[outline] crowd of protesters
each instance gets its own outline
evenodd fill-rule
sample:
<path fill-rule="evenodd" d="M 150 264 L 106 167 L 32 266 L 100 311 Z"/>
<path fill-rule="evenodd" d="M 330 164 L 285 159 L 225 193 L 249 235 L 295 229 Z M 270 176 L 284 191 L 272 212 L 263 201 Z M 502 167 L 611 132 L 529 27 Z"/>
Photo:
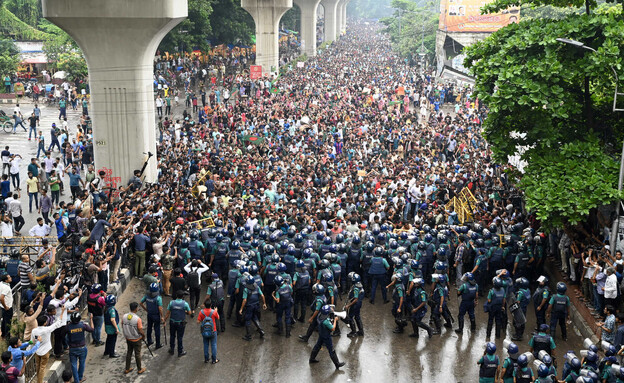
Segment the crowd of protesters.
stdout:
<path fill-rule="evenodd" d="M 69 175 L 70 193 L 59 194 L 38 226 L 53 228 L 61 244 L 59 252 L 43 250 L 35 269 L 7 267 L 8 283 L 19 280 L 32 291 L 38 281 L 51 293 L 40 296 L 33 293 L 24 303 L 30 330 L 36 335 L 37 326 L 56 326 L 51 312 L 68 324 L 66 311 L 80 291 L 69 274 L 81 275 L 80 283 L 91 291 L 90 326 L 73 323 L 77 332 L 93 331 L 95 345 L 101 345 L 101 325 L 112 339 L 104 354 L 116 358 L 115 339 L 121 325 L 129 347 L 125 370 L 130 373 L 130 357 L 134 351 L 139 374 L 145 371 L 140 362 L 141 338 L 151 343 L 152 329 L 156 330 L 156 347 L 161 346 L 159 321 L 153 319 L 160 295 L 175 297 L 166 309 L 157 309 L 159 320 L 170 319 L 172 355 L 177 336 L 178 356 L 184 355 L 182 318 L 199 308 L 201 283 L 223 281 L 231 294 L 227 316 L 223 311 L 224 297 L 209 296 L 197 322 L 209 319 L 216 337 L 236 306 L 234 325 L 246 326 L 245 340 L 251 340 L 250 324 L 264 337 L 251 297 L 261 285 L 269 308 L 282 307 L 274 272 L 296 284 L 295 272 L 307 270 L 312 277 L 301 307 L 312 303 L 312 296 L 332 301 L 334 289 L 355 299 L 349 317 L 350 336 L 364 336 L 354 286 L 373 303 L 378 285 L 386 302 L 386 288 L 394 287 L 392 309 L 399 334 L 410 320 L 416 337 L 422 325 L 420 297 L 433 296 L 430 335 L 441 333 L 442 318 L 450 328 L 450 315 L 442 305 L 453 281 L 461 290 L 464 283 L 478 283 L 476 299 L 504 287 L 506 294 L 515 296 L 525 283 L 544 288 L 544 280 L 539 281 L 546 255 L 561 255 L 566 272 L 576 271 L 572 280 L 588 279 L 584 286 L 597 303 L 616 307 L 619 293 L 613 294 L 613 275 L 621 279 L 621 255 L 598 257 L 607 249 L 581 251 L 566 235 L 540 233 L 537 220 L 523 211 L 521 194 L 509 183 L 503 166 L 493 162 L 480 128 L 487 112 L 472 95 L 471 87 L 436 79 L 428 69 L 406 65 L 376 24 L 352 24 L 350 32 L 331 45 L 325 52 L 275 77 L 253 80 L 243 71 L 226 72 L 225 65 L 250 64 L 248 57 L 228 58 L 207 65 L 188 59 L 156 61 L 156 105 L 159 116 L 158 182 L 143 183 L 140 171 L 116 191 L 106 187 L 105 175 L 95 172 L 89 152 L 90 133 L 80 125 L 77 150 L 61 143 L 61 158 L 33 166 L 52 190 L 54 175 Z M 118 282 L 121 263 L 131 266 L 134 276 L 146 281 L 147 336 L 134 303 L 126 316 L 131 323 L 115 322 L 114 297 L 106 296 L 109 284 Z M 450 202 L 464 190 L 469 190 L 475 201 L 470 203 L 471 221 L 468 225 Z M 83 342 L 69 343 L 75 380 L 83 378 L 78 363 L 86 354 Z M 54 355 L 62 356 L 65 332 L 55 327 Z M 285 334 L 290 335 L 290 320 L 305 320 L 305 308 L 285 317 Z M 502 315 L 490 314 L 488 338 L 496 321 L 496 337 L 500 336 Z M 205 343 L 205 361 L 218 362 L 215 344 Z M 18 215 L 6 215 L 2 225 L 23 225 Z M 56 263 L 65 274 L 55 280 L 50 265 Z M 556 301 L 545 304 L 556 307 L 550 323 L 560 320 Z M 320 304 L 310 320 L 327 314 Z M 249 274 L 251 280 L 240 279 L 255 267 L 260 280 Z M 49 319 L 33 321 L 44 307 Z M 401 315 L 403 304 L 415 312 Z M 202 228 L 210 217 L 216 227 Z M 317 270 L 332 270 L 330 279 Z M 52 298 L 62 300 L 64 304 L 50 305 Z M 301 337 L 306 342 L 314 328 Z M 513 337 L 523 339 L 518 327 Z M 66 190 L 61 176 L 60 191 Z M 191 293 L 186 303 L 184 291 Z"/>

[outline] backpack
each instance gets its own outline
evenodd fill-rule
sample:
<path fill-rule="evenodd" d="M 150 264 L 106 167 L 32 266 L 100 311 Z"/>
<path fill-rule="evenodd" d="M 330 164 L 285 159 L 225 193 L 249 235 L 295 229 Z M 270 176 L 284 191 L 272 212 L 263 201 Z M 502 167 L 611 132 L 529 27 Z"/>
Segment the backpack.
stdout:
<path fill-rule="evenodd" d="M 191 270 L 191 271 L 187 276 L 187 282 L 190 288 L 196 289 L 200 288 L 200 280 L 199 275 L 196 270 Z"/>
<path fill-rule="evenodd" d="M 0 383 L 9 383 L 9 377 L 7 373 L 6 372 L 6 368 L 9 367 L 9 366 L 5 367 L 0 367 Z"/>
<path fill-rule="evenodd" d="M 205 317 L 202 321 L 200 326 L 201 330 L 201 333 L 203 337 L 210 338 L 214 336 L 214 325 L 212 317 L 212 309 L 207 315 L 204 309 L 204 313 Z"/>

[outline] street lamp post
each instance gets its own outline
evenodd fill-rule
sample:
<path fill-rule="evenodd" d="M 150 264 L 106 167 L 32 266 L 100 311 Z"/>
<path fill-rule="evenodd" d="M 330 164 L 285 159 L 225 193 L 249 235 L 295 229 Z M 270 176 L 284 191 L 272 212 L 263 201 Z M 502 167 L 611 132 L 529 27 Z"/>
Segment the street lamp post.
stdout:
<path fill-rule="evenodd" d="M 610 239 L 611 250 L 614 254 L 617 250 L 617 244 L 619 225 L 619 220 L 621 201 L 618 200 L 616 208 L 616 218 L 613 224 Z M 615 78 L 615 88 L 612 112 L 619 112 L 624 111 L 624 109 L 617 107 L 617 100 L 618 96 L 624 96 L 624 93 L 618 93 L 618 86 L 619 78 L 615 69 L 612 65 L 609 65 Z M 597 53 L 595 49 L 586 45 L 582 42 L 565 38 L 557 38 L 556 41 L 582 49 Z M 624 141 L 623 143 L 620 164 L 618 186 L 618 191 L 621 195 L 624 181 Z"/>

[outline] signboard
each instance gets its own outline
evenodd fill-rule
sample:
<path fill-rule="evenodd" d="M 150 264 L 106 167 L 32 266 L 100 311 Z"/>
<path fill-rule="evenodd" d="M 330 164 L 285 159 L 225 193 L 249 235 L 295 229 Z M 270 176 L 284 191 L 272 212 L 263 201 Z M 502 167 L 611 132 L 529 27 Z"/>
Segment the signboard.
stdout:
<path fill-rule="evenodd" d="M 482 15 L 479 9 L 489 2 L 485 0 L 441 0 L 441 12 L 439 22 L 439 30 L 446 32 L 493 32 L 511 23 L 517 23 L 519 20 L 520 12 L 519 8 L 511 8 L 500 13 Z"/>
<path fill-rule="evenodd" d="M 252 80 L 259 79 L 262 77 L 262 66 L 258 65 L 251 65 L 250 68 L 250 77 Z"/>

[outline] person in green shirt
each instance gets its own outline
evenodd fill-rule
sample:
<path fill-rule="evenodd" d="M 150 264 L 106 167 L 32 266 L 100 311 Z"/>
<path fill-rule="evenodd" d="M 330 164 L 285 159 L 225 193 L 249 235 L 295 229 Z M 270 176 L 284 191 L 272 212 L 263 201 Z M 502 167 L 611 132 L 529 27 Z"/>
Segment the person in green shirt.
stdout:
<path fill-rule="evenodd" d="M 49 185 L 50 186 L 52 205 L 56 204 L 57 207 L 60 199 L 60 186 L 61 182 L 56 172 L 56 170 L 52 170 L 48 179 Z"/>
<path fill-rule="evenodd" d="M 119 333 L 119 328 L 118 324 L 119 316 L 118 311 L 115 309 L 116 299 L 115 295 L 109 294 L 105 299 L 106 305 L 104 315 L 105 333 L 106 331 L 107 336 L 105 345 L 104 356 L 109 356 L 109 358 L 118 358 L 120 355 L 116 353 L 115 349 L 117 337 Z"/>
<path fill-rule="evenodd" d="M 496 376 L 498 376 L 500 367 L 500 362 L 498 356 L 495 355 L 496 349 L 496 345 L 492 342 L 488 342 L 482 357 L 478 360 L 477 364 L 480 366 L 479 371 L 479 383 L 495 383 Z"/>

